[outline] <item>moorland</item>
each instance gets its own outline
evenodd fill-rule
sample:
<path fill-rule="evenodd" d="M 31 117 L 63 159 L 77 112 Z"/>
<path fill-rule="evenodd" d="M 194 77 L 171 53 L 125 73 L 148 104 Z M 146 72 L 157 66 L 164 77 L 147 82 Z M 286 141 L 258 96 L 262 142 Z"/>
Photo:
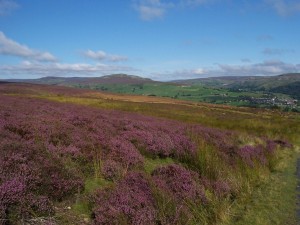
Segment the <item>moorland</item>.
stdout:
<path fill-rule="evenodd" d="M 297 194 L 296 162 L 299 155 L 300 114 L 290 110 L 283 111 L 275 107 L 263 108 L 236 107 L 231 105 L 215 104 L 196 101 L 185 101 L 185 95 L 180 95 L 176 98 L 157 97 L 165 94 L 152 93 L 157 96 L 135 95 L 122 94 L 52 85 L 0 82 L 0 224 L 247 224 L 297 224 L 296 212 Z M 155 92 L 155 85 L 163 85 L 166 90 L 169 84 L 158 84 L 152 81 L 148 84 L 143 83 L 142 89 L 136 88 L 135 93 L 139 90 L 147 90 L 147 84 Z M 186 88 L 193 93 L 193 85 L 185 87 L 186 84 L 172 84 L 172 88 Z M 138 84 L 128 84 L 128 90 Z"/>

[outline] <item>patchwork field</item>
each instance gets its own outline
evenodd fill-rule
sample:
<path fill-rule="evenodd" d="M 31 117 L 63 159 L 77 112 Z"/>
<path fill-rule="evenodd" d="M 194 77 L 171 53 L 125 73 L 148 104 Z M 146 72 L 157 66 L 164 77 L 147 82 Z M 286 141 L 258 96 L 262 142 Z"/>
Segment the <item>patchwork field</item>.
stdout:
<path fill-rule="evenodd" d="M 116 94 L 56 86 L 10 83 L 0 83 L 0 224 L 252 224 L 297 224 L 296 211 L 297 194 L 296 164 L 299 153 L 300 114 L 275 110 L 237 107 L 194 102 L 165 98 Z"/>
<path fill-rule="evenodd" d="M 280 109 L 284 111 L 300 112 L 300 97 L 299 95 L 300 73 L 294 73 L 292 74 L 284 74 L 276 76 L 265 76 L 215 77 L 173 81 L 169 82 L 161 82 L 137 76 L 122 74 L 117 74 L 100 77 L 45 77 L 37 79 L 26 79 L 22 80 L 18 79 L 7 81 L 14 82 L 21 82 L 37 84 L 43 84 L 72 87 L 121 94 L 133 95 L 133 98 L 137 95 L 168 98 L 173 99 L 187 100 L 195 102 L 222 104 L 234 106 L 245 106 L 255 108 L 263 108 Z"/>

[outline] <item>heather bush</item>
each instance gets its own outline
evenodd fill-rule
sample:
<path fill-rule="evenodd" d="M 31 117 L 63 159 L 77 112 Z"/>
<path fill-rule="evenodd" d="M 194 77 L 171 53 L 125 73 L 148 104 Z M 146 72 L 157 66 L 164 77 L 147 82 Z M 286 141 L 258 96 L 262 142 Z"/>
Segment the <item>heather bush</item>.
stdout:
<path fill-rule="evenodd" d="M 213 181 L 211 185 L 211 187 L 213 191 L 216 195 L 217 197 L 221 198 L 227 196 L 231 193 L 231 189 L 229 184 L 228 183 L 228 182 L 220 180 L 216 180 L 218 181 Z"/>
<path fill-rule="evenodd" d="M 225 152 L 223 153 L 231 154 L 230 153 L 234 147 L 233 138 L 235 137 L 235 133 L 231 131 L 226 130 L 222 130 L 214 128 L 204 127 L 199 125 L 195 125 L 190 128 L 190 132 L 195 136 L 196 134 L 196 137 L 201 139 L 208 144 L 210 144 L 216 147 L 220 152 Z"/>
<path fill-rule="evenodd" d="M 177 126 L 170 126 L 170 124 L 166 124 L 154 122 L 149 123 L 147 127 L 142 129 L 139 127 L 134 127 L 134 129 L 129 129 L 127 125 L 126 131 L 123 131 L 122 134 L 126 139 L 132 142 L 145 154 L 150 156 L 167 157 L 174 157 L 180 159 L 190 156 L 194 155 L 196 147 L 194 143 L 188 138 L 185 131 L 185 127 Z M 160 130 L 163 126 L 166 130 Z"/>
<path fill-rule="evenodd" d="M 204 202 L 206 199 L 205 195 L 203 191 L 203 187 L 199 185 L 198 180 L 199 182 L 199 176 L 196 172 L 190 171 L 179 165 L 175 164 L 170 164 L 170 165 L 159 167 L 152 172 L 152 177 L 154 182 L 157 186 L 159 188 L 163 191 L 167 193 L 180 203 L 187 199 L 189 200 L 196 201 Z"/>
<path fill-rule="evenodd" d="M 105 158 L 108 158 L 119 162 L 123 165 L 122 166 L 129 169 L 135 167 L 139 167 L 143 166 L 143 158 L 139 151 L 136 148 L 132 143 L 126 140 L 119 137 L 116 138 L 113 138 L 110 140 L 107 153 L 105 154 Z"/>
<path fill-rule="evenodd" d="M 102 173 L 105 179 L 110 180 L 114 180 L 118 179 L 121 175 L 122 171 L 122 165 L 119 165 L 121 164 L 117 162 L 112 160 L 106 160 L 103 164 L 102 169 Z"/>
<path fill-rule="evenodd" d="M 254 145 L 256 146 L 248 145 L 242 146 L 242 147 L 238 149 L 237 154 L 238 157 L 249 166 L 253 167 L 258 163 L 259 165 L 272 167 L 275 165 L 271 165 L 275 159 L 276 158 L 275 153 L 278 146 L 285 148 L 289 148 L 293 146 L 288 143 L 289 142 L 278 140 L 266 140 L 265 146 L 263 145 Z"/>
<path fill-rule="evenodd" d="M 266 150 L 268 154 L 273 155 L 274 155 L 277 147 L 277 143 L 275 141 L 271 140 L 267 140 L 266 143 Z"/>
<path fill-rule="evenodd" d="M 150 187 L 149 183 L 143 174 L 135 172 L 130 172 L 120 181 L 119 181 L 114 190 L 103 190 L 98 192 L 95 197 L 94 218 L 94 224 L 155 224 L 155 215 L 156 217 L 155 203 Z"/>
<path fill-rule="evenodd" d="M 77 190 L 82 188 L 83 184 L 82 180 L 69 170 L 65 169 L 63 164 L 61 162 L 50 155 L 40 146 L 38 146 L 33 142 L 25 140 L 17 142 L 13 140 L 6 139 L 0 141 L 1 156 L 0 159 L 0 191 L 1 207 L 5 209 L 5 218 L 12 217 L 16 219 L 25 218 L 29 218 L 34 215 L 47 214 L 52 214 L 53 210 L 51 201 L 61 200 L 75 193 Z"/>
<path fill-rule="evenodd" d="M 262 146 L 261 145 L 257 146 L 253 146 L 247 145 L 239 149 L 238 154 L 238 155 L 242 160 L 244 162 L 249 166 L 254 167 L 256 162 L 262 164 L 260 165 L 265 165 L 267 160 L 264 154 L 264 150 Z"/>
<path fill-rule="evenodd" d="M 176 164 L 172 164 L 168 165 L 159 167 L 152 172 L 152 178 L 155 185 L 154 191 L 158 209 L 158 216 L 157 220 L 161 224 L 194 224 L 190 221 L 194 220 L 197 215 L 202 213 L 202 210 L 198 211 L 202 206 L 207 207 L 208 200 L 204 192 L 204 187 L 200 182 L 199 175 L 196 173 Z"/>

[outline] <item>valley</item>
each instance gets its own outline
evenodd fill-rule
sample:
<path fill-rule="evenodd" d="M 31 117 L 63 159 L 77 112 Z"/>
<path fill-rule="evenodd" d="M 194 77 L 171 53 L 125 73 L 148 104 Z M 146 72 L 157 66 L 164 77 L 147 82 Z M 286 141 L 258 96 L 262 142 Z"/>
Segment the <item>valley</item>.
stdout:
<path fill-rule="evenodd" d="M 87 78 L 79 77 L 75 78 L 47 77 L 34 80 L 7 80 L 11 82 L 21 82 L 53 85 L 73 87 L 122 94 L 138 95 L 169 98 L 217 104 L 225 104 L 235 106 L 239 106 L 263 108 L 269 108 L 280 109 L 284 111 L 292 111 L 296 112 L 300 111 L 300 101 L 299 90 L 300 74 L 290 74 L 268 77 L 225 77 L 207 78 L 188 80 L 184 80 L 165 82 L 160 82 L 149 79 L 123 74 L 119 74 L 95 78 Z"/>

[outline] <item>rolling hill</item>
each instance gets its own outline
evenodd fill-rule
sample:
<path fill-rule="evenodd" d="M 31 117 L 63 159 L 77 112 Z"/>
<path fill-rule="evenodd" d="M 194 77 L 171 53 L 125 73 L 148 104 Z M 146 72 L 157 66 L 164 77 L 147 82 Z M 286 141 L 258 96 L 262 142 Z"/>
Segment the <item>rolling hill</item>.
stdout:
<path fill-rule="evenodd" d="M 192 101 L 232 105 L 236 106 L 267 107 L 267 108 L 278 107 L 287 110 L 299 111 L 300 107 L 299 103 L 300 99 L 300 94 L 299 90 L 300 82 L 300 73 L 289 74 L 284 74 L 276 76 L 262 76 L 232 77 L 234 76 L 204 78 L 166 82 L 154 81 L 150 79 L 137 76 L 122 74 L 117 74 L 100 77 L 46 77 L 38 79 L 22 80 L 5 80 L 12 82 L 19 82 L 73 87 L 100 91 L 104 91 L 121 94 L 139 95 L 165 97 Z"/>
<path fill-rule="evenodd" d="M 148 83 L 152 83 L 156 82 L 152 80 L 147 78 L 143 78 L 138 76 L 122 74 L 112 74 L 114 75 L 110 75 L 99 77 L 57 77 L 53 76 L 45 77 L 37 79 L 13 79 L 7 80 L 5 81 L 12 82 L 19 82 L 28 83 L 43 84 L 56 85 L 67 86 L 86 85 L 107 84 L 137 84 Z"/>
<path fill-rule="evenodd" d="M 202 78 L 186 80 L 178 80 L 173 82 L 176 83 L 190 85 L 204 85 L 212 87 L 223 88 L 229 88 L 237 90 L 242 89 L 248 91 L 258 91 L 271 90 L 279 87 L 283 87 L 292 84 L 296 82 L 300 82 L 300 73 L 290 73 L 288 74 L 284 74 L 276 76 L 249 76 L 241 77 L 232 76 L 220 77 Z"/>
<path fill-rule="evenodd" d="M 173 82 L 175 83 L 189 85 L 201 85 L 210 87 L 214 88 L 218 88 L 227 89 L 233 91 L 241 91 L 254 92 L 258 91 L 272 93 L 279 93 L 287 95 L 295 99 L 300 100 L 300 73 L 290 73 L 288 74 L 284 74 L 276 76 L 257 76 L 235 77 L 220 77 L 204 78 L 185 80 L 178 80 Z"/>

